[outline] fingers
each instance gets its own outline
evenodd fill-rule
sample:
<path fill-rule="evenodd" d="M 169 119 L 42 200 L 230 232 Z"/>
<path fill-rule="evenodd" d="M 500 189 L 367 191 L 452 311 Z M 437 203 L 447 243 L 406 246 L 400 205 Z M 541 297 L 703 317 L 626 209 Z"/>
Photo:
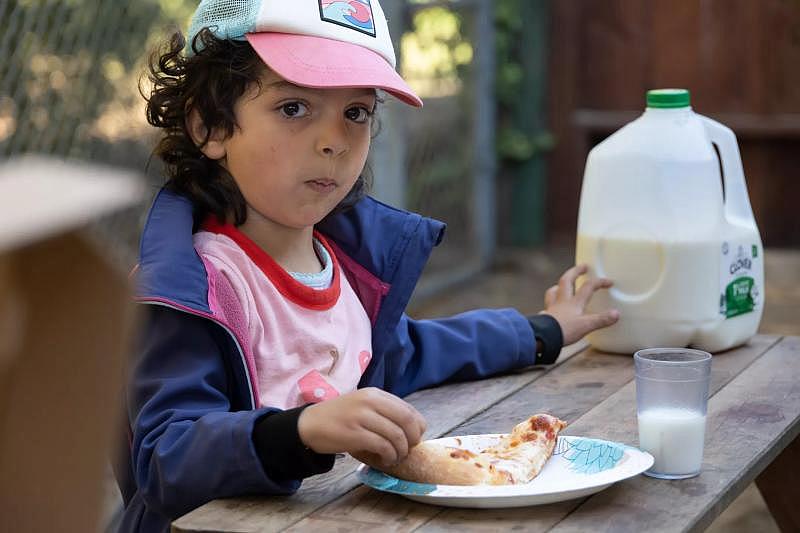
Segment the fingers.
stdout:
<path fill-rule="evenodd" d="M 614 284 L 611 280 L 604 278 L 592 278 L 585 281 L 578 290 L 576 294 L 576 298 L 581 305 L 584 306 L 588 303 L 592 296 L 597 290 L 610 288 Z"/>
<path fill-rule="evenodd" d="M 427 429 L 427 423 L 425 419 L 420 413 L 417 419 L 417 433 L 418 435 L 416 439 L 410 439 L 408 444 L 412 447 L 420 443 L 424 434 Z"/>
<path fill-rule="evenodd" d="M 426 423 L 424 417 L 412 406 L 408 403 L 393 395 L 379 389 L 375 389 L 376 393 L 381 396 L 375 406 L 380 414 L 402 429 L 410 446 L 416 445 L 420 440 L 426 428 Z"/>
<path fill-rule="evenodd" d="M 383 463 L 387 465 L 396 463 L 407 456 L 409 447 L 407 438 L 403 430 L 397 425 L 390 420 L 382 416 L 375 411 L 367 419 L 362 422 L 364 430 L 366 430 L 364 440 L 364 450 L 371 453 L 378 455 Z"/>
<path fill-rule="evenodd" d="M 392 462 L 402 460 L 408 453 L 409 448 L 419 443 L 426 429 L 426 423 L 423 417 L 414 407 L 397 397 L 379 389 L 366 389 L 365 393 L 371 395 L 376 416 L 369 419 L 367 429 L 377 432 L 391 443 L 398 455 Z"/>
<path fill-rule="evenodd" d="M 566 271 L 561 277 L 558 283 L 559 292 L 561 297 L 569 297 L 573 296 L 575 291 L 574 289 L 575 281 L 582 275 L 588 272 L 588 267 L 585 263 L 584 264 L 576 265 Z"/>
<path fill-rule="evenodd" d="M 545 311 L 555 318 L 561 326 L 564 341 L 564 345 L 572 344 L 590 332 L 616 323 L 619 319 L 620 313 L 616 310 L 609 310 L 602 313 L 585 315 L 586 307 L 595 292 L 599 290 L 611 288 L 613 284 L 609 279 L 587 276 L 576 292 L 575 285 L 578 278 L 589 273 L 589 267 L 585 264 L 579 264 L 567 270 L 561 277 L 557 285 L 548 289 L 545 294 Z"/>
<path fill-rule="evenodd" d="M 619 320 L 620 314 L 618 310 L 610 310 L 605 312 L 596 314 L 586 315 L 584 318 L 584 322 L 586 330 L 586 333 L 615 324 Z"/>
<path fill-rule="evenodd" d="M 366 451 L 354 451 L 349 454 L 357 460 L 372 467 L 379 469 L 384 465 L 380 456 L 377 454 Z"/>
<path fill-rule="evenodd" d="M 551 307 L 556 303 L 557 299 L 558 291 L 559 287 L 556 285 L 552 285 L 545 293 L 545 308 Z"/>
<path fill-rule="evenodd" d="M 296 425 L 301 442 L 317 453 L 366 452 L 379 459 L 382 464 L 393 464 L 405 458 L 410 448 L 419 442 L 426 429 L 425 420 L 411 405 L 397 397 L 376 388 L 365 388 L 333 399 L 309 406 L 302 411 Z"/>

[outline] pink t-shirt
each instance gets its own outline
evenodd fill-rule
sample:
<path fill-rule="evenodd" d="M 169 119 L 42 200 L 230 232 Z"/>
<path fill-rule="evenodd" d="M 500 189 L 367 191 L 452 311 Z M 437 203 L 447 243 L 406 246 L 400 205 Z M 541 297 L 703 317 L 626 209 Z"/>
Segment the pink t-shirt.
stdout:
<path fill-rule="evenodd" d="M 359 381 L 371 358 L 371 323 L 361 303 L 345 277 L 330 247 L 321 235 L 314 233 L 332 258 L 334 271 L 331 286 L 326 289 L 314 289 L 299 282 L 234 226 L 209 223 L 194 236 L 194 246 L 200 256 L 228 279 L 238 298 L 246 320 L 250 346 L 255 362 L 260 405 L 287 409 L 332 398 L 355 390 Z"/>

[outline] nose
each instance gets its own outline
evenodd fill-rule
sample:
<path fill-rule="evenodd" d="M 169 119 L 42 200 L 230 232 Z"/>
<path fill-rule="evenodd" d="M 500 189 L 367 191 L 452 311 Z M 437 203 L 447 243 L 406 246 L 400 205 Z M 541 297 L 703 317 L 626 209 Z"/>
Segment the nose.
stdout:
<path fill-rule="evenodd" d="M 317 151 L 325 157 L 332 158 L 338 157 L 345 153 L 349 150 L 348 132 L 343 120 L 334 120 L 327 121 L 322 126 L 317 141 Z"/>

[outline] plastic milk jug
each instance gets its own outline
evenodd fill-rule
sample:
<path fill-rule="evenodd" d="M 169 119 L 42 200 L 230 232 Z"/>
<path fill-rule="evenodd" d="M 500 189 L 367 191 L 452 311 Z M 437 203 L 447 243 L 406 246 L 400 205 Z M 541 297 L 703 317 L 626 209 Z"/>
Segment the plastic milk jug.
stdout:
<path fill-rule="evenodd" d="M 742 344 L 756 333 L 763 312 L 764 296 L 763 247 L 750 204 L 736 138 L 728 127 L 692 111 L 688 90 L 666 89 L 647 92 L 647 111 L 593 148 L 587 159 L 580 203 L 576 256 L 577 263 L 588 263 L 592 274 L 614 280 L 613 288 L 596 292 L 589 305 L 590 311 L 618 308 L 622 317 L 616 325 L 589 334 L 588 339 L 598 350 L 625 353 L 649 347 L 680 347 L 689 345 L 713 353 Z"/>

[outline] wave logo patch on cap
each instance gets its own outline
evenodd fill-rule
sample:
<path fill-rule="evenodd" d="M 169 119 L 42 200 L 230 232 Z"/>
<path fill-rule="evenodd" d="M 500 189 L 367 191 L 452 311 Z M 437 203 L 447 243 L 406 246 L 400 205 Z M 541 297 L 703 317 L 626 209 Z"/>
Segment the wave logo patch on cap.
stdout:
<path fill-rule="evenodd" d="M 320 14 L 323 21 L 332 23 L 349 28 L 374 37 L 376 36 L 372 8 L 369 0 L 319 0 Z"/>

